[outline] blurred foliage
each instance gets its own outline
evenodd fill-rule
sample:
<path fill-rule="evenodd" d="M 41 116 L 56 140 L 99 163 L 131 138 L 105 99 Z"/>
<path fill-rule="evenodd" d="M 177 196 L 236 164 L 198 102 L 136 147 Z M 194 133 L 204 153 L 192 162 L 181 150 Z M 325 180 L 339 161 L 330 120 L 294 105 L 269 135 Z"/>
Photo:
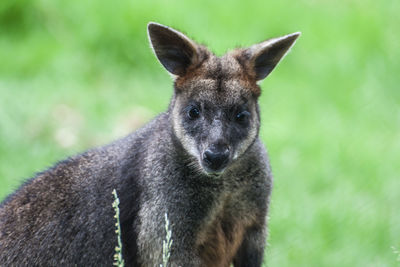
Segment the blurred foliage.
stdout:
<path fill-rule="evenodd" d="M 2 0 L 0 4 L 0 197 L 4 198 L 26 178 L 67 156 L 95 145 L 104 144 L 131 131 L 165 109 L 172 94 L 172 81 L 152 54 L 147 41 L 146 23 L 156 21 L 179 29 L 220 55 L 230 48 L 250 45 L 268 38 L 301 30 L 303 34 L 292 51 L 262 84 L 263 92 L 260 101 L 262 116 L 261 137 L 268 146 L 275 178 L 271 207 L 269 245 L 266 251 L 267 266 L 395 266 L 397 256 L 391 248 L 400 246 L 400 87 L 400 37 L 398 29 L 400 22 L 400 1 L 345 0 L 331 1 L 302 0 L 298 1 L 188 1 L 166 0 L 152 1 Z"/>

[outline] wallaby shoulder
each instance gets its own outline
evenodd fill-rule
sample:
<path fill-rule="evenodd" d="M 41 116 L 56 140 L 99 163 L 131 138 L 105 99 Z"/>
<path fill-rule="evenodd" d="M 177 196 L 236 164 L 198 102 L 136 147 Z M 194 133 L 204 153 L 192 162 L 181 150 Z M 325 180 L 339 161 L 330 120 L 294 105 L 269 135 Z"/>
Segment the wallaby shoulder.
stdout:
<path fill-rule="evenodd" d="M 3 201 L 0 207 L 0 263 L 11 263 L 15 261 L 22 264 L 34 264 L 31 259 L 41 258 L 41 263 L 60 263 L 65 262 L 79 264 L 78 258 L 82 264 L 90 260 L 93 264 L 97 258 L 102 265 L 105 257 L 111 262 L 115 244 L 103 242 L 103 240 L 116 240 L 114 229 L 114 211 L 112 207 L 113 198 L 111 193 L 114 188 L 120 193 L 122 223 L 134 220 L 135 213 L 138 208 L 136 198 L 140 194 L 139 175 L 139 161 L 146 157 L 146 151 L 147 144 L 155 141 L 153 137 L 157 132 L 162 130 L 167 115 L 163 113 L 143 127 L 127 137 L 118 140 L 108 145 L 91 149 L 81 154 L 70 157 L 58 163 L 25 182 L 18 190 Z M 18 259 L 20 253 L 32 256 L 24 258 L 23 262 Z M 29 246 L 17 245 L 23 241 L 31 242 Z M 62 254 L 54 248 L 64 249 Z M 67 248 L 61 244 L 69 244 Z M 47 244 L 43 246 L 36 242 Z M 133 164 L 125 167 L 124 164 Z M 84 233 L 79 230 L 86 229 Z M 97 222 L 101 217 L 101 223 Z M 127 202 L 130 206 L 126 207 Z"/>

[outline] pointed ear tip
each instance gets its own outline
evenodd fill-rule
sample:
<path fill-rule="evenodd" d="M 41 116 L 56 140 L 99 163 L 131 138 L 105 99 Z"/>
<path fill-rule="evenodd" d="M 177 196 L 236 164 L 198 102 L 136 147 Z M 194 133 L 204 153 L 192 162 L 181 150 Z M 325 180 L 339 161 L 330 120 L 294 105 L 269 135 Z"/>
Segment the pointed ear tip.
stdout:
<path fill-rule="evenodd" d="M 278 39 L 283 40 L 284 40 L 294 43 L 298 38 L 301 34 L 301 32 L 293 32 L 295 33 L 288 34 Z"/>
<path fill-rule="evenodd" d="M 296 39 L 301 36 L 302 33 L 299 31 L 297 32 L 295 32 L 288 35 L 290 37 L 294 37 Z"/>
<path fill-rule="evenodd" d="M 168 27 L 159 23 L 150 21 L 147 25 L 147 28 L 149 31 L 157 28 L 168 28 Z"/>

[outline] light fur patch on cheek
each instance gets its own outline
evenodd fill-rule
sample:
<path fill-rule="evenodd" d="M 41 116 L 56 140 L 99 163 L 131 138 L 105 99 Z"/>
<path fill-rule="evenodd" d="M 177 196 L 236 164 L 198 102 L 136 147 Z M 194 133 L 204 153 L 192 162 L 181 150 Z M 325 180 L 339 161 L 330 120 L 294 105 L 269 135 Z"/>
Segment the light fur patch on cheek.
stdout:
<path fill-rule="evenodd" d="M 245 152 L 248 147 L 252 144 L 257 134 L 257 131 L 255 127 L 253 127 L 249 132 L 248 137 L 240 143 L 234 154 L 233 159 L 236 159 Z"/>
<path fill-rule="evenodd" d="M 249 131 L 247 138 L 240 143 L 236 150 L 234 154 L 233 159 L 236 159 L 246 151 L 249 146 L 253 143 L 258 133 L 257 131 L 256 120 L 256 111 L 254 108 L 252 111 L 253 115 L 254 114 L 252 119 L 251 122 L 251 128 Z"/>
<path fill-rule="evenodd" d="M 174 106 L 173 113 L 172 112 L 173 118 L 173 129 L 175 134 L 178 138 L 185 149 L 188 153 L 196 158 L 198 158 L 199 153 L 197 147 L 196 141 L 186 134 L 181 122 L 181 116 L 179 110 L 180 108 L 178 103 Z"/>

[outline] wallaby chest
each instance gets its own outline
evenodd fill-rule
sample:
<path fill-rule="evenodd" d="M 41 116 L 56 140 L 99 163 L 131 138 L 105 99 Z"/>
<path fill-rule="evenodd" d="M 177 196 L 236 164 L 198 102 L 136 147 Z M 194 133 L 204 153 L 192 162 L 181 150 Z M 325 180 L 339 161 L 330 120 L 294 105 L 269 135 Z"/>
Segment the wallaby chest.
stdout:
<path fill-rule="evenodd" d="M 196 237 L 196 249 L 205 266 L 229 266 L 233 258 L 240 246 L 242 242 L 247 228 L 254 224 L 255 219 L 252 215 L 252 212 L 245 212 L 242 210 L 235 208 L 240 205 L 240 201 L 246 202 L 243 195 L 238 192 L 231 193 L 221 196 L 210 210 L 209 214 L 205 218 L 205 223 L 200 227 Z"/>

